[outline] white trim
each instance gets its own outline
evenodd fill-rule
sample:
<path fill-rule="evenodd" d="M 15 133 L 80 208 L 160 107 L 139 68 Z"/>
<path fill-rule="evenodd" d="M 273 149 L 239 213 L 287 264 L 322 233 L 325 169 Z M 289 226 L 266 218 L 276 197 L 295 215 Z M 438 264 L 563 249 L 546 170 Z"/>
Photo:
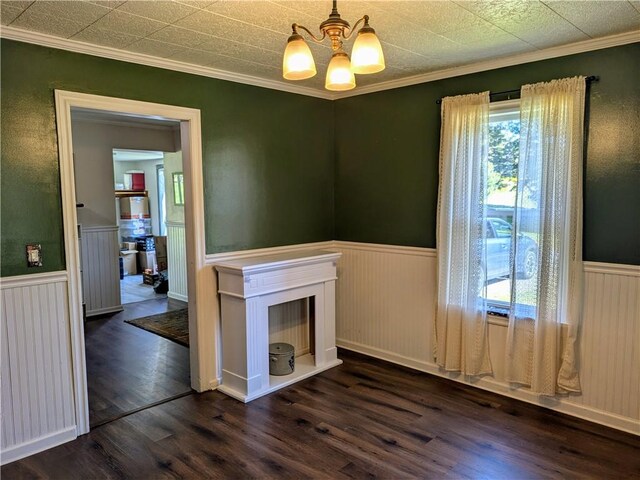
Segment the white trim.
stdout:
<path fill-rule="evenodd" d="M 584 272 L 629 276 L 640 277 L 640 265 L 628 265 L 586 261 L 584 264 Z"/>
<path fill-rule="evenodd" d="M 418 256 L 433 257 L 437 257 L 437 249 L 425 247 L 414 247 L 393 245 L 366 243 L 346 241 L 334 240 L 332 245 L 327 245 L 327 248 L 336 248 L 367 251 L 396 254 L 405 254 Z M 583 261 L 585 272 L 630 276 L 640 276 L 640 265 L 633 265 L 599 262 Z"/>
<path fill-rule="evenodd" d="M 188 297 L 185 295 L 173 292 L 168 292 L 167 295 L 168 298 L 181 301 L 187 303 L 188 303 Z"/>
<path fill-rule="evenodd" d="M 570 44 L 489 60 L 412 76 L 378 83 L 367 86 L 361 87 L 334 95 L 334 100 L 424 83 L 475 73 L 565 56 L 596 50 L 640 42 L 640 30 L 582 41 Z M 586 72 L 590 74 L 597 74 L 597 72 Z"/>
<path fill-rule="evenodd" d="M 0 37 L 12 40 L 106 58 L 234 82 L 330 100 L 334 100 L 377 92 L 469 74 L 585 52 L 640 42 L 640 30 L 587 40 L 566 45 L 544 49 L 426 73 L 357 88 L 348 92 L 334 93 L 298 84 L 268 79 L 201 66 L 108 47 L 90 44 L 78 41 L 25 30 L 10 26 L 3 26 L 0 30 Z"/>
<path fill-rule="evenodd" d="M 89 422 L 84 335 L 81 305 L 81 287 L 75 189 L 71 119 L 71 108 L 80 108 L 181 121 L 182 144 L 188 206 L 185 210 L 187 229 L 187 264 L 190 286 L 194 296 L 189 305 L 192 387 L 201 392 L 200 385 L 209 385 L 212 378 L 216 378 L 216 362 L 214 342 L 205 341 L 211 315 L 215 317 L 216 300 L 210 292 L 203 291 L 203 286 L 196 279 L 204 266 L 205 248 L 200 111 L 196 109 L 65 91 L 55 90 L 55 108 L 59 150 L 61 191 L 62 198 L 65 251 L 69 281 L 68 287 L 73 378 L 77 428 L 78 434 L 88 433 Z"/>
<path fill-rule="evenodd" d="M 325 241 L 323 242 L 319 242 L 272 247 L 234 251 L 230 252 L 224 252 L 213 254 L 206 254 L 206 265 L 213 265 L 226 260 L 232 260 L 257 256 L 286 253 L 295 251 L 314 250 L 318 250 L 335 247 L 335 241 Z"/>
<path fill-rule="evenodd" d="M 73 119 L 79 123 L 84 123 L 102 125 L 106 125 L 131 128 L 132 127 L 158 131 L 162 131 L 166 133 L 172 133 L 179 130 L 179 126 L 175 125 L 162 125 L 143 122 L 112 120 L 105 120 L 97 118 L 90 118 L 78 116 Z M 154 159 L 145 159 L 148 160 L 156 160 Z"/>
<path fill-rule="evenodd" d="M 86 316 L 89 317 L 111 313 L 120 312 L 124 310 L 124 308 L 121 304 L 116 306 L 106 307 L 93 310 L 89 311 L 86 312 Z"/>
<path fill-rule="evenodd" d="M 66 271 L 56 271 L 54 272 L 37 273 L 7 277 L 2 277 L 0 280 L 0 289 L 4 290 L 5 289 L 28 287 L 38 285 L 62 282 L 68 282 L 68 276 Z"/>
<path fill-rule="evenodd" d="M 384 253 L 401 254 L 429 257 L 436 257 L 436 249 L 424 247 L 417 247 L 393 245 L 366 243 L 345 241 L 334 241 L 335 248 L 340 248 L 356 250 L 368 251 Z"/>
<path fill-rule="evenodd" d="M 26 457 L 43 451 L 73 440 L 77 438 L 75 425 L 74 426 L 28 441 L 28 442 L 12 446 L 3 450 L 0 455 L 1 459 L 0 464 L 4 465 Z"/>
<path fill-rule="evenodd" d="M 508 384 L 497 381 L 489 377 L 474 379 L 473 384 L 465 380 L 469 377 L 447 373 L 441 370 L 436 364 L 395 354 L 391 352 L 344 340 L 337 339 L 336 343 L 338 347 L 366 355 L 461 383 L 471 387 L 475 387 L 542 407 L 563 413 L 606 426 L 625 431 L 640 436 L 640 426 L 636 419 L 629 418 L 584 406 L 567 402 L 564 398 L 549 400 L 549 403 L 545 403 L 545 397 L 541 397 L 524 389 L 513 389 Z"/>
<path fill-rule="evenodd" d="M 81 224 L 80 225 L 80 226 L 83 232 L 106 232 L 115 231 L 119 229 L 118 225 L 93 226 L 85 226 Z"/>
<path fill-rule="evenodd" d="M 185 223 L 183 222 L 177 222 L 169 221 L 165 221 L 165 226 L 168 227 L 183 228 L 185 227 Z"/>
<path fill-rule="evenodd" d="M 200 66 L 174 60 L 161 58 L 139 53 L 62 38 L 47 34 L 29 31 L 10 26 L 2 26 L 0 36 L 7 39 L 90 55 L 175 71 L 239 83 L 325 99 L 332 99 L 335 95 L 329 92 L 302 85 L 252 76 L 209 67 Z"/>

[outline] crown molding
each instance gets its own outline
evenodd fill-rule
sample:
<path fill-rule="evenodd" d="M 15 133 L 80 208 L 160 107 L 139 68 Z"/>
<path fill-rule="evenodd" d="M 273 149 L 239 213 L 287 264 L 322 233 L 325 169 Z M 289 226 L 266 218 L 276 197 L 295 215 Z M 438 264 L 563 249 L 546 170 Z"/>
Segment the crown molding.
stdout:
<path fill-rule="evenodd" d="M 12 40 L 101 57 L 207 77 L 330 100 L 335 100 L 434 81 L 558 57 L 640 42 L 640 30 L 613 35 L 496 59 L 420 74 L 361 87 L 347 92 L 335 93 L 298 85 L 207 67 L 187 63 L 108 47 L 100 46 L 40 33 L 24 30 L 9 26 L 3 26 L 0 30 L 0 37 Z"/>
<path fill-rule="evenodd" d="M 640 42 L 640 30 L 613 35 L 535 51 L 471 64 L 388 81 L 357 88 L 350 91 L 334 94 L 333 99 L 338 99 L 361 95 L 434 81 L 459 76 L 533 62 L 596 50 Z"/>
<path fill-rule="evenodd" d="M 0 37 L 12 40 L 79 53 L 154 67 L 234 82 L 325 99 L 333 99 L 335 94 L 308 87 L 271 80 L 249 75 L 167 59 L 88 43 L 20 29 L 9 26 L 3 26 L 0 30 Z"/>

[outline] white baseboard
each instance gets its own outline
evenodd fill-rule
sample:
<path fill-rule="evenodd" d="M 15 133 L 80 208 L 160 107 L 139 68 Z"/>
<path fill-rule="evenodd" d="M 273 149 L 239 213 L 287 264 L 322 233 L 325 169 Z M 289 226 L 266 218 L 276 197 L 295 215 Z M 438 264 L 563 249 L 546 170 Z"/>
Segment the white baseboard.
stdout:
<path fill-rule="evenodd" d="M 186 303 L 188 303 L 188 297 L 185 295 L 169 291 L 166 296 L 171 299 L 182 301 Z"/>
<path fill-rule="evenodd" d="M 621 416 L 589 407 L 571 403 L 562 398 L 558 399 L 549 399 L 545 397 L 541 397 L 524 389 L 515 389 L 506 383 L 497 381 L 489 377 L 480 378 L 472 383 L 464 380 L 464 376 L 449 373 L 440 369 L 437 364 L 417 359 L 406 357 L 387 351 L 345 340 L 337 339 L 336 343 L 338 347 L 390 362 L 396 364 L 478 388 L 573 416 L 609 427 L 625 431 L 632 434 L 640 435 L 640 423 L 635 419 Z"/>
<path fill-rule="evenodd" d="M 40 452 L 54 447 L 73 440 L 77 438 L 76 427 L 73 426 L 32 440 L 21 444 L 12 446 L 3 450 L 0 453 L 0 464 L 4 465 L 20 459 Z"/>
<path fill-rule="evenodd" d="M 124 308 L 121 304 L 116 306 L 108 307 L 96 309 L 89 311 L 86 312 L 86 316 L 89 317 L 106 314 L 120 312 L 124 310 Z"/>

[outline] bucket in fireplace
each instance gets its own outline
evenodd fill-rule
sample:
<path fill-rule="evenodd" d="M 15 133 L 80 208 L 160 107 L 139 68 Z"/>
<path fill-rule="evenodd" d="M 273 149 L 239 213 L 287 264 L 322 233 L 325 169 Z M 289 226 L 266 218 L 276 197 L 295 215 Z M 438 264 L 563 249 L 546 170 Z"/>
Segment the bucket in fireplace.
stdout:
<path fill-rule="evenodd" d="M 295 362 L 295 353 L 294 346 L 286 343 L 274 343 L 269 345 L 269 371 L 270 375 L 279 376 L 290 374 L 294 372 Z"/>

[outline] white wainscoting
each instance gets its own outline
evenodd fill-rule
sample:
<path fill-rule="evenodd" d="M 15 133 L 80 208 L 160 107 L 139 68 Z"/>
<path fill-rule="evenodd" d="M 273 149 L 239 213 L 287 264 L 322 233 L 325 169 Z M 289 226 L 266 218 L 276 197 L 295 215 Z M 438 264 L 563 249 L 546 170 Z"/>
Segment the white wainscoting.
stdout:
<path fill-rule="evenodd" d="M 186 302 L 188 301 L 187 277 L 186 242 L 186 235 L 185 225 L 181 223 L 166 222 L 167 232 L 167 258 L 169 281 L 169 286 L 168 297 Z"/>
<path fill-rule="evenodd" d="M 640 267 L 585 262 L 585 305 L 580 347 L 582 395 L 552 399 L 542 398 L 523 389 L 512 389 L 504 380 L 506 327 L 502 321 L 491 322 L 488 330 L 494 377 L 475 381 L 472 385 L 633 433 L 640 434 L 640 308 Z M 342 242 L 335 242 L 335 248 L 344 254 L 339 262 L 337 288 L 337 344 L 342 347 L 469 384 L 468 378 L 440 371 L 433 361 L 432 346 L 436 293 L 436 251 L 432 249 Z"/>
<path fill-rule="evenodd" d="M 119 264 L 119 252 L 120 248 L 117 224 L 116 225 L 102 226 L 81 227 L 81 256 L 83 300 L 86 305 L 86 316 L 93 316 L 122 310 L 120 291 Z"/>
<path fill-rule="evenodd" d="M 0 283 L 2 299 L 1 324 L 1 396 L 2 406 L 1 463 L 5 464 L 76 438 L 76 425 L 71 366 L 70 337 L 68 318 L 67 272 L 55 272 L 3 278 Z"/>

